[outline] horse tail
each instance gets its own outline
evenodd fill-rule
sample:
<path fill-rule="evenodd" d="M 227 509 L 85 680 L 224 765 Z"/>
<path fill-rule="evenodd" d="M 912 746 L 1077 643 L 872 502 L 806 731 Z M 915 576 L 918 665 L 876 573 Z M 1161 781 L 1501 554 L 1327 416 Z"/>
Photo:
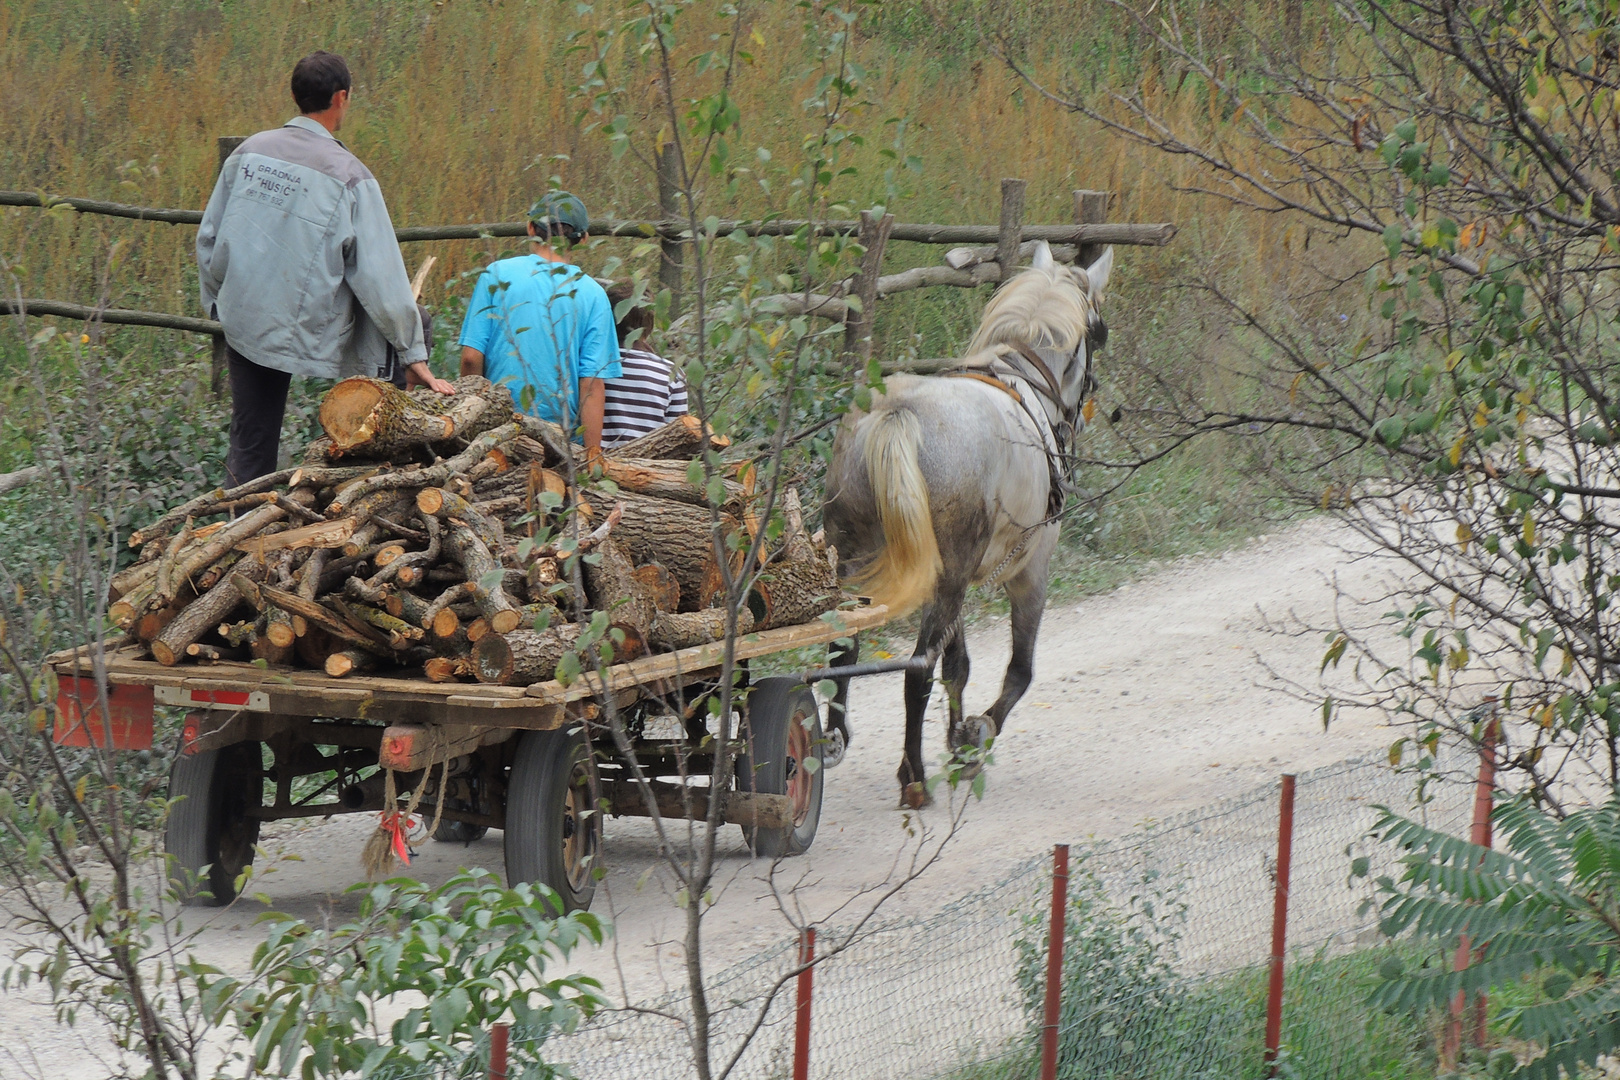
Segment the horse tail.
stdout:
<path fill-rule="evenodd" d="M 943 565 L 934 529 L 927 486 L 919 465 L 920 424 L 913 411 L 892 407 L 871 414 L 864 446 L 866 468 L 884 538 L 884 548 L 853 578 L 855 585 L 889 608 L 891 616 L 904 615 L 931 600 Z"/>

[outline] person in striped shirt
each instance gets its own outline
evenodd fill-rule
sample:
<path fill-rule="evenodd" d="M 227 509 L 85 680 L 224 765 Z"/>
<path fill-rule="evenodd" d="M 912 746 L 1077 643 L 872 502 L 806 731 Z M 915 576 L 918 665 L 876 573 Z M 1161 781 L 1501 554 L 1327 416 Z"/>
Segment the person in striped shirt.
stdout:
<path fill-rule="evenodd" d="M 603 446 L 608 447 L 627 442 L 655 430 L 688 411 L 686 387 L 670 361 L 653 352 L 649 346 L 649 337 L 654 326 L 654 317 L 650 306 L 633 305 L 615 319 L 620 352 L 621 377 L 606 379 L 602 435 Z M 633 295 L 630 284 L 616 284 L 606 291 L 615 312 Z"/>

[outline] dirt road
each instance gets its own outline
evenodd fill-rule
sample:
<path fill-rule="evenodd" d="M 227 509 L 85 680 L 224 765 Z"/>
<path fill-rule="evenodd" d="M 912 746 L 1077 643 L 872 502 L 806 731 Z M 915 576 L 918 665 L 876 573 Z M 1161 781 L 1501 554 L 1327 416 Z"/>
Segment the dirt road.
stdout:
<path fill-rule="evenodd" d="M 1261 689 L 1259 659 L 1303 681 L 1314 682 L 1324 644 L 1316 634 L 1278 635 L 1264 626 L 1293 612 L 1320 625 L 1331 618 L 1334 573 L 1343 589 L 1372 603 L 1380 567 L 1348 558 L 1349 535 L 1316 520 L 1221 555 L 1182 560 L 1114 592 L 1050 607 L 1041 639 L 1035 682 L 998 742 L 984 800 L 970 806 L 944 857 L 885 910 L 928 911 L 992 881 L 1053 842 L 1105 835 L 1258 785 L 1285 771 L 1305 770 L 1387 745 L 1394 736 L 1375 716 L 1345 714 L 1324 734 L 1316 708 Z M 895 809 L 903 713 L 898 675 L 857 681 L 851 698 L 855 740 L 847 761 L 829 774 L 820 832 L 809 855 L 784 865 L 778 884 L 797 887 L 789 901 L 816 920 L 889 878 L 908 845 L 908 817 Z M 645 821 L 618 818 L 607 823 L 607 876 L 594 909 L 616 925 L 615 948 L 575 957 L 580 967 L 604 979 L 616 997 L 645 998 L 681 982 L 681 915 L 667 876 L 656 868 L 653 833 Z M 342 889 L 358 877 L 358 853 L 373 822 L 357 817 L 268 827 L 264 839 L 270 847 L 301 855 L 260 882 L 278 909 L 311 918 L 354 910 Z M 724 879 L 705 945 L 706 964 L 723 967 L 791 933 L 764 878 L 767 865 L 750 861 L 738 829 L 723 834 Z M 55 1076 L 90 1076 L 79 1035 L 56 1030 L 36 995 L 10 993 L 0 1014 L 0 1045 L 25 1058 L 33 1054 Z M 1006 620 L 992 618 L 969 633 L 974 669 L 968 708 L 979 712 L 995 697 L 1007 656 Z M 258 905 L 247 904 L 213 914 L 200 946 L 210 960 L 227 968 L 242 965 L 258 939 L 252 924 Z M 429 880 L 440 880 L 463 864 L 502 869 L 500 832 L 469 846 L 426 844 L 411 870 Z M 928 752 L 942 751 L 944 731 L 937 694 L 928 722 Z M 942 804 L 924 813 L 924 823 L 938 828 L 946 812 Z M 0 1076 L 27 1075 L 0 1053 Z"/>

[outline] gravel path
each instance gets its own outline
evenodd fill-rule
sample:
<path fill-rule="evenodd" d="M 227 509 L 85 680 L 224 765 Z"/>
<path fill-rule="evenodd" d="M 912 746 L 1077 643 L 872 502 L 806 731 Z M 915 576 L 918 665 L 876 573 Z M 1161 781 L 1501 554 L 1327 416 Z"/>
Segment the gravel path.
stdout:
<path fill-rule="evenodd" d="M 1314 682 L 1324 645 L 1315 634 L 1277 634 L 1266 627 L 1293 614 L 1319 624 L 1330 620 L 1334 598 L 1331 574 L 1351 596 L 1373 604 L 1381 593 L 1377 564 L 1346 553 L 1353 539 L 1327 521 L 1312 521 L 1220 555 L 1181 560 L 1110 593 L 1049 608 L 1041 638 L 1036 679 L 997 745 L 984 800 L 970 805 L 944 856 L 884 910 L 926 912 L 989 883 L 1054 842 L 1106 835 L 1259 785 L 1286 771 L 1304 770 L 1386 746 L 1394 737 L 1377 716 L 1345 714 L 1324 734 L 1316 708 L 1261 689 L 1258 659 L 1306 683 Z M 856 681 L 851 705 L 856 738 L 846 763 L 829 773 L 820 831 L 810 854 L 782 865 L 777 885 L 805 915 L 820 920 L 861 891 L 881 887 L 914 846 L 911 817 L 895 809 L 903 712 L 898 675 Z M 605 980 L 614 995 L 640 999 L 680 984 L 682 914 L 658 865 L 649 822 L 620 818 L 607 823 L 607 876 L 594 908 L 617 925 L 616 948 L 576 956 L 579 966 Z M 265 843 L 302 858 L 282 863 L 259 883 L 278 909 L 307 917 L 343 916 L 355 906 L 341 891 L 358 876 L 358 855 L 371 821 L 352 816 L 318 823 L 278 823 L 265 829 Z M 708 923 L 704 961 L 714 969 L 744 958 L 790 934 L 761 864 L 750 861 L 737 828 L 722 834 L 723 885 Z M 46 1076 L 105 1076 L 86 1056 L 106 1043 L 57 1027 L 36 993 L 12 990 L 0 1017 L 0 1077 L 24 1076 L 23 1064 L 36 1058 Z M 970 711 L 980 711 L 996 696 L 1007 655 L 1007 621 L 990 618 L 969 633 L 975 675 L 968 689 Z M 208 960 L 227 968 L 243 965 L 259 937 L 252 926 L 258 904 L 212 913 L 200 946 Z M 502 842 L 498 831 L 471 846 L 427 844 L 411 869 L 426 879 L 440 880 L 464 864 L 501 870 Z M 936 692 L 925 736 L 930 754 L 943 750 L 942 707 Z M 923 824 L 937 831 L 947 815 L 943 804 L 923 813 Z"/>

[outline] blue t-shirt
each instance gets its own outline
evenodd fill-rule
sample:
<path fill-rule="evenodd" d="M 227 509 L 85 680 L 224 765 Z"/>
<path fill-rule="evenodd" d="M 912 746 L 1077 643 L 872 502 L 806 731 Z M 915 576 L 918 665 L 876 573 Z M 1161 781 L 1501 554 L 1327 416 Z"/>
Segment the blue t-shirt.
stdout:
<path fill-rule="evenodd" d="M 577 267 L 526 255 L 495 262 L 481 274 L 467 307 L 459 342 L 484 354 L 484 374 L 491 382 L 507 385 L 518 409 L 573 430 L 578 424 L 578 385 L 581 378 L 618 378 L 621 371 L 612 307 L 602 286 Z"/>

